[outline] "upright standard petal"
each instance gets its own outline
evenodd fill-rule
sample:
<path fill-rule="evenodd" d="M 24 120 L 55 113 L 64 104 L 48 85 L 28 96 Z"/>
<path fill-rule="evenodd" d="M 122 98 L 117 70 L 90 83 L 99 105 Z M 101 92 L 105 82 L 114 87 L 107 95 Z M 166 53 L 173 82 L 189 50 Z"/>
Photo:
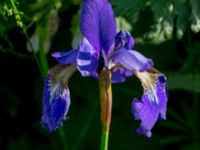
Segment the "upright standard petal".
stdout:
<path fill-rule="evenodd" d="M 54 131 L 61 126 L 68 112 L 70 104 L 70 95 L 69 90 L 67 86 L 67 83 L 69 78 L 75 70 L 75 66 L 73 65 L 57 65 L 49 71 L 47 76 L 46 79 L 43 92 L 43 98 L 42 117 L 41 122 L 43 127 L 47 129 L 50 132 Z"/>
<path fill-rule="evenodd" d="M 129 50 L 132 49 L 135 44 L 135 41 L 129 32 L 124 30 L 121 30 L 115 37 L 115 50 L 121 49 L 125 49 Z"/>
<path fill-rule="evenodd" d="M 114 14 L 112 10 L 112 8 L 108 0 L 83 0 L 82 10 L 81 14 L 80 23 L 80 27 L 83 34 L 88 40 L 91 43 L 95 50 L 100 51 L 100 49 L 104 50 L 105 53 L 107 53 L 111 46 L 113 42 L 116 32 L 116 24 Z"/>
<path fill-rule="evenodd" d="M 53 57 L 61 64 L 76 64 L 76 62 L 77 52 L 79 51 L 75 50 L 70 50 L 72 51 L 62 52 L 56 52 L 52 53 L 52 57 Z"/>
<path fill-rule="evenodd" d="M 84 38 L 80 43 L 78 47 L 77 61 L 77 65 L 78 69 L 82 75 L 83 76 L 88 76 L 93 75 L 96 70 L 96 69 L 98 65 L 98 63 L 99 53 L 97 52 L 96 51 L 86 38 Z"/>
<path fill-rule="evenodd" d="M 167 96 L 166 89 L 167 83 L 166 78 L 165 76 L 154 69 L 150 69 L 146 72 L 141 73 L 137 72 L 136 75 L 141 81 L 144 89 L 144 93 L 141 101 L 134 99 L 132 103 L 132 112 L 135 118 L 135 120 L 141 120 L 141 122 L 140 126 L 137 130 L 138 133 L 141 134 L 145 135 L 147 137 L 151 137 L 151 130 L 155 124 L 158 119 L 166 119 Z"/>
<path fill-rule="evenodd" d="M 145 57 L 137 51 L 131 50 L 120 49 L 120 50 L 115 51 L 109 58 L 109 64 L 113 64 L 108 66 L 116 67 L 114 66 L 120 66 L 125 68 L 130 71 L 135 72 L 137 71 L 142 72 L 152 67 L 153 66 L 153 62 L 152 60 Z"/>

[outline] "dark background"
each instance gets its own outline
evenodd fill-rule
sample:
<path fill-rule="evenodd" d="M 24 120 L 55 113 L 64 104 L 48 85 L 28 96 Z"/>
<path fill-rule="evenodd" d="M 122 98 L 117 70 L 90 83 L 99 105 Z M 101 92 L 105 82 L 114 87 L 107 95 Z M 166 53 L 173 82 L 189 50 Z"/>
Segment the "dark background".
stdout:
<path fill-rule="evenodd" d="M 92 78 L 83 78 L 78 72 L 70 79 L 69 84 L 71 95 L 71 105 L 67 121 L 64 122 L 63 128 L 51 134 L 42 128 L 40 123 L 41 113 L 42 92 L 45 76 L 49 67 L 55 66 L 56 62 L 49 54 L 54 51 L 62 51 L 71 50 L 73 45 L 77 44 L 76 40 L 80 39 L 79 22 L 81 0 L 42 0 L 38 1 L 32 0 L 4 0 L 0 2 L 0 121 L 0 150 L 53 150 L 57 149 L 61 150 L 65 148 L 71 150 L 94 150 L 99 149 L 101 132 L 100 121 L 100 114 L 98 90 L 98 82 Z M 153 135 L 150 139 L 144 137 L 136 134 L 135 130 L 138 126 L 140 122 L 135 121 L 131 113 L 131 102 L 134 97 L 140 98 L 142 94 L 142 90 L 141 83 L 134 77 L 129 78 L 123 84 L 113 84 L 113 109 L 112 120 L 109 143 L 109 150 L 129 150 L 136 149 L 163 150 L 167 149 L 188 150 L 200 150 L 200 104 L 199 100 L 200 84 L 200 0 L 110 0 L 115 13 L 118 18 L 119 29 L 128 28 L 136 40 L 136 44 L 134 48 L 146 56 L 153 59 L 156 68 L 165 74 L 168 78 L 169 99 L 168 103 L 167 120 L 157 122 L 152 131 Z M 37 53 L 29 52 L 27 46 L 29 41 L 34 34 L 40 45 L 32 43 Z M 35 57 L 40 64 L 37 65 Z M 50 47 L 45 46 L 49 43 Z"/>

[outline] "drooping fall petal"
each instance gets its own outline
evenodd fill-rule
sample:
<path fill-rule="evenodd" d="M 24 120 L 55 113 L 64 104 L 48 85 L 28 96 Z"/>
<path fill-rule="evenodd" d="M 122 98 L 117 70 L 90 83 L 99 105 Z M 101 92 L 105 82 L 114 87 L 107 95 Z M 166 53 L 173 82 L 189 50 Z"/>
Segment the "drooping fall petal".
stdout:
<path fill-rule="evenodd" d="M 132 103 L 132 112 L 136 120 L 141 120 L 141 122 L 140 126 L 137 130 L 138 133 L 144 135 L 148 137 L 151 137 L 151 130 L 155 124 L 158 119 L 166 119 L 166 115 L 167 97 L 167 93 L 166 88 L 167 84 L 166 77 L 155 69 L 151 69 L 147 71 L 142 73 L 136 73 L 136 75 L 141 81 L 144 88 L 144 93 L 142 97 L 141 101 L 134 99 Z"/>
<path fill-rule="evenodd" d="M 74 65 L 57 65 L 49 71 L 47 76 L 46 79 L 43 92 L 43 100 L 42 115 L 41 122 L 43 127 L 45 128 L 50 132 L 54 131 L 61 126 L 62 126 L 62 124 L 65 119 L 69 109 L 70 103 L 70 93 L 67 84 L 69 78 L 75 70 L 75 69 Z"/>

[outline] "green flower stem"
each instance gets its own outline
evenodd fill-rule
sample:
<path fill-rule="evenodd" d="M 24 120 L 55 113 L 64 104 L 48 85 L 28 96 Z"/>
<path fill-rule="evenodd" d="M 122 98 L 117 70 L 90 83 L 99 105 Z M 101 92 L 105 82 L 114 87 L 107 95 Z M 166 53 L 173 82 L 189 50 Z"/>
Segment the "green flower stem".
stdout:
<path fill-rule="evenodd" d="M 38 68 L 42 77 L 44 78 L 45 75 L 46 77 L 46 71 L 42 68 L 38 59 L 35 53 L 35 51 L 29 37 L 25 29 L 23 29 L 23 31 L 27 40 L 32 52 L 34 58 Z"/>
<path fill-rule="evenodd" d="M 100 96 L 101 114 L 101 120 L 102 128 L 101 145 L 100 150 L 107 150 L 108 148 L 109 131 L 110 127 L 111 120 L 112 104 L 112 96 L 111 79 L 111 74 L 109 70 L 108 69 L 104 69 L 100 72 L 99 77 L 99 90 Z"/>
<path fill-rule="evenodd" d="M 63 127 L 59 129 L 59 135 L 61 139 L 63 146 L 63 150 L 68 150 L 68 148 L 65 135 L 64 127 Z"/>
<path fill-rule="evenodd" d="M 43 72 L 45 72 L 44 76 L 43 77 L 45 78 L 48 71 L 48 63 L 45 53 L 45 46 L 44 48 L 45 41 L 47 34 L 47 26 L 46 24 L 46 29 L 42 28 L 42 26 L 38 25 L 38 29 L 36 30 L 38 30 L 39 40 L 39 57 L 41 66 L 43 70 Z"/>
<path fill-rule="evenodd" d="M 100 150 L 108 150 L 108 144 L 109 134 L 109 130 L 107 131 L 102 130 L 101 139 L 101 145 Z"/>

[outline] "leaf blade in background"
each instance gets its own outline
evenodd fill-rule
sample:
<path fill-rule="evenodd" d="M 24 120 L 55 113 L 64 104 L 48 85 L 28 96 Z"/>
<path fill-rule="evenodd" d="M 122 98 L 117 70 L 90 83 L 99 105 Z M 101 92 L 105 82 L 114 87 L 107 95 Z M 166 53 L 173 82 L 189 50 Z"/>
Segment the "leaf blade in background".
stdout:
<path fill-rule="evenodd" d="M 184 74 L 186 75 L 180 74 L 175 74 L 173 75 L 169 75 L 168 78 L 169 86 L 169 90 L 173 90 L 178 89 L 185 90 L 193 92 L 200 92 L 200 75 L 196 74 Z"/>

